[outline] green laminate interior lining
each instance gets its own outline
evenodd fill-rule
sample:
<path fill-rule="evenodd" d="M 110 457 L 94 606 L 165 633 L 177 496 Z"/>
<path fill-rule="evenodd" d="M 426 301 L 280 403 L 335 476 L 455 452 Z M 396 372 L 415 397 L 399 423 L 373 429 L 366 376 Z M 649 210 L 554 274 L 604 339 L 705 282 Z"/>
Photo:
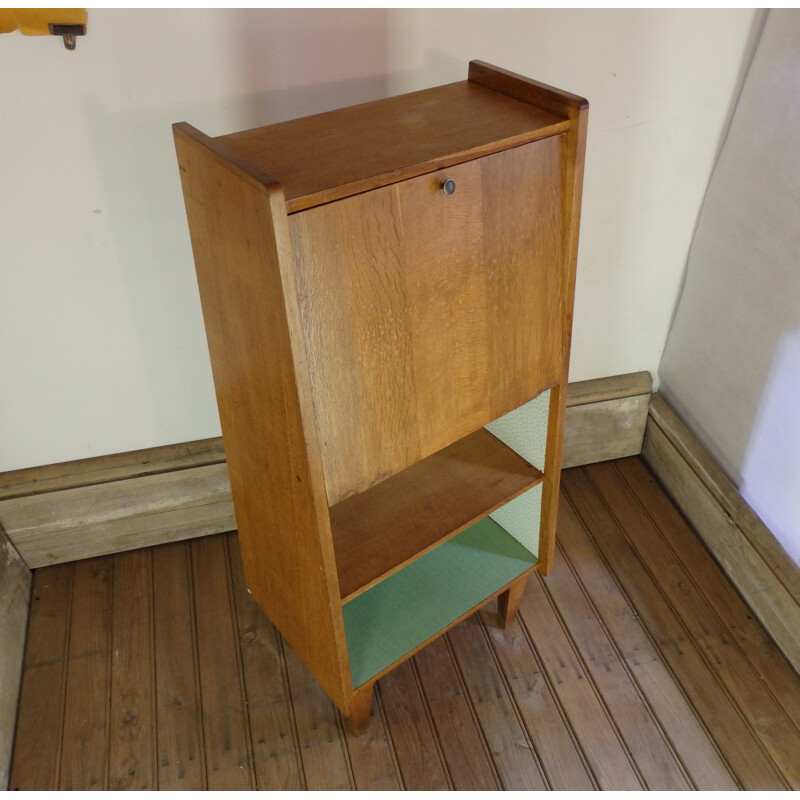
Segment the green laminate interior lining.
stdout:
<path fill-rule="evenodd" d="M 353 687 L 358 687 L 404 656 L 537 563 L 537 559 L 493 520 L 486 517 L 344 605 L 343 610 Z"/>

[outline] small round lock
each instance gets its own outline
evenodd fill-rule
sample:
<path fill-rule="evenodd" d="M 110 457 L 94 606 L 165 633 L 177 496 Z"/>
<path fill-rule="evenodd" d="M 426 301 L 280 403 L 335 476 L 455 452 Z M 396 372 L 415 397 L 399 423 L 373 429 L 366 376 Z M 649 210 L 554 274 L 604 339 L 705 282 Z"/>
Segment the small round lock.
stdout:
<path fill-rule="evenodd" d="M 449 178 L 441 181 L 440 186 L 444 194 L 448 196 L 453 195 L 456 189 L 456 184 L 454 180 Z"/>

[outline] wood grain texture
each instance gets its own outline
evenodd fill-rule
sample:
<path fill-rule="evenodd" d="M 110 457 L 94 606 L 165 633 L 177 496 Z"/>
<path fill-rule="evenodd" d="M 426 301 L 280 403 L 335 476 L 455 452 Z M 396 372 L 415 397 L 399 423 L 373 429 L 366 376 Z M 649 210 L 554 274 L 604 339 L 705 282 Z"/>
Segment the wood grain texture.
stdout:
<path fill-rule="evenodd" d="M 627 485 L 650 511 L 650 515 L 656 522 L 662 536 L 693 576 L 696 584 L 728 628 L 735 632 L 735 639 L 745 651 L 748 658 L 788 716 L 800 728 L 800 698 L 795 697 L 791 689 L 796 673 L 764 627 L 759 624 L 750 607 L 720 569 L 713 556 L 689 527 L 685 519 L 668 499 L 641 459 L 625 459 L 617 462 L 618 472 Z"/>
<path fill-rule="evenodd" d="M 539 655 L 534 648 L 518 618 L 513 621 L 504 629 L 495 628 L 493 615 L 488 607 L 479 613 L 489 635 L 491 644 L 520 716 L 523 721 L 550 788 L 554 790 L 590 790 L 598 787 L 570 723 L 569 709 L 562 706 L 550 682 Z"/>
<path fill-rule="evenodd" d="M 652 477 L 636 460 L 623 460 L 604 476 L 603 494 L 587 476 L 598 468 L 566 470 L 554 570 L 541 584 L 544 593 L 527 593 L 515 620 L 505 630 L 497 626 L 494 601 L 437 640 L 432 671 L 420 668 L 426 649 L 378 680 L 367 734 L 352 740 L 333 704 L 243 589 L 236 536 L 223 537 L 202 559 L 215 577 L 194 581 L 191 553 L 200 543 L 175 543 L 153 549 L 152 623 L 140 609 L 127 609 L 120 627 L 119 596 L 142 595 L 141 554 L 122 554 L 103 575 L 95 561 L 37 569 L 10 788 L 33 790 L 59 786 L 64 736 L 74 736 L 78 719 L 95 720 L 98 695 L 109 710 L 130 702 L 130 694 L 113 695 L 131 682 L 112 677 L 114 662 L 133 665 L 152 625 L 155 656 L 156 726 L 152 757 L 158 764 L 158 788 L 204 789 L 206 772 L 226 759 L 231 751 L 207 752 L 201 709 L 212 709 L 204 723 L 220 725 L 208 741 L 231 742 L 230 720 L 238 714 L 247 732 L 247 760 L 259 786 L 311 785 L 428 790 L 491 784 L 569 790 L 624 787 L 627 771 L 614 786 L 616 756 L 595 772 L 595 757 L 609 748 L 609 725 L 636 773 L 654 790 L 675 786 L 675 760 L 692 788 L 710 790 L 781 788 L 791 785 L 772 753 L 787 724 L 797 725 L 800 679 L 770 640 Z M 130 753 L 112 743 L 114 714 L 109 715 L 108 735 L 96 737 L 96 749 L 78 750 L 85 765 L 105 763 L 108 776 L 123 774 Z M 726 689 L 732 674 L 730 648 L 739 648 L 753 668 L 735 670 L 736 692 Z M 98 782 L 95 769 L 66 768 L 75 779 L 82 771 L 83 789 Z M 194 609 L 197 593 L 206 593 L 212 619 Z M 228 702 L 240 701 L 240 710 L 219 709 L 221 685 Z M 675 564 L 683 571 L 685 588 L 675 592 Z M 140 566 L 120 570 L 120 560 L 133 557 Z M 67 687 L 71 722 L 64 728 Z M 728 644 L 710 640 L 727 630 Z M 663 563 L 665 548 L 673 552 L 673 563 Z M 587 704 L 586 681 L 597 702 Z M 214 647 L 229 657 L 208 658 Z M 776 706 L 785 722 L 775 725 Z M 221 619 L 230 629 L 220 636 Z M 204 699 L 201 683 L 213 693 Z"/>
<path fill-rule="evenodd" d="M 627 750 L 631 753 L 645 786 L 674 790 L 686 790 L 693 788 L 674 750 L 669 737 L 643 697 L 641 690 L 618 651 L 614 640 L 599 621 L 595 610 L 591 608 L 581 587 L 557 548 L 554 569 L 544 585 L 564 624 L 577 644 L 578 654 L 591 680 L 597 688 Z"/>
<path fill-rule="evenodd" d="M 629 753 L 619 729 L 574 642 L 568 634 L 544 589 L 543 581 L 533 577 L 523 597 L 520 610 L 526 621 L 526 627 L 535 629 L 536 647 L 543 666 L 561 705 L 571 710 L 571 725 L 600 788 L 623 787 L 631 791 L 645 788 L 638 766 Z"/>
<path fill-rule="evenodd" d="M 88 486 L 212 464 L 223 463 L 225 459 L 221 437 L 206 439 L 84 459 L 0 473 L 0 500 Z"/>
<path fill-rule="evenodd" d="M 567 281 L 560 269 L 564 236 L 560 220 L 563 202 L 561 142 L 555 137 L 291 216 L 290 223 L 313 396 L 319 431 L 328 502 L 333 505 L 435 452 L 538 395 L 561 375 L 563 299 Z M 447 177 L 456 180 L 456 193 L 448 197 L 440 189 L 440 181 Z"/>
<path fill-rule="evenodd" d="M 206 790 L 205 752 L 202 721 L 202 707 L 196 635 L 193 573 L 191 559 L 191 545 L 182 542 L 164 545 L 153 550 L 154 635 L 156 682 L 157 755 L 158 787 L 164 790 Z"/>
<path fill-rule="evenodd" d="M 648 412 L 650 395 L 639 395 L 577 405 L 567 406 L 564 428 L 564 441 L 562 457 L 562 469 L 640 454 Z M 598 436 L 598 430 L 603 432 L 602 441 Z"/>
<path fill-rule="evenodd" d="M 455 659 L 464 678 L 464 684 L 482 731 L 492 731 L 486 741 L 503 790 L 543 790 L 547 788 L 541 769 L 526 732 L 519 718 L 501 672 L 497 669 L 479 617 L 475 615 L 450 631 L 447 636 Z"/>
<path fill-rule="evenodd" d="M 565 116 L 545 111 L 533 104 L 518 101 L 467 81 L 456 83 L 220 137 L 219 142 L 283 185 L 290 213 L 407 179 L 557 133 L 567 127 Z M 314 158 L 308 158 L 307 141 L 314 142 Z"/>
<path fill-rule="evenodd" d="M 0 709 L 0 790 L 5 789 L 8 784 L 14 732 L 24 658 L 25 644 L 30 603 L 32 579 L 30 571 L 0 527 L 0 621 Z"/>
<path fill-rule="evenodd" d="M 567 565 L 579 576 L 587 598 L 592 602 L 594 611 L 602 625 L 608 630 L 654 714 L 674 747 L 681 763 L 685 765 L 696 788 L 702 790 L 733 790 L 739 787 L 700 718 L 679 687 L 671 678 L 668 666 L 651 639 L 636 610 L 592 543 L 590 536 L 569 500 L 561 503 L 559 511 L 559 546 Z"/>
<path fill-rule="evenodd" d="M 384 714 L 379 700 L 372 700 L 373 692 L 370 686 L 369 696 L 371 700 L 372 713 L 367 715 L 367 723 L 364 729 L 358 736 L 348 731 L 346 735 L 346 744 L 355 787 L 361 791 L 396 791 L 403 788 L 402 781 L 398 769 L 393 744 L 390 738 Z"/>
<path fill-rule="evenodd" d="M 61 759 L 61 744 L 63 736 L 63 718 L 67 668 L 74 565 L 70 564 L 55 568 L 43 568 L 33 573 L 30 622 L 25 646 L 24 669 L 19 698 L 19 707 L 26 712 L 18 716 L 9 786 L 10 790 L 37 788 L 47 791 L 57 790 Z"/>
<path fill-rule="evenodd" d="M 158 786 L 155 761 L 156 709 L 153 615 L 152 553 L 142 549 L 114 556 L 111 671 L 109 770 L 109 789 L 152 790 Z"/>
<path fill-rule="evenodd" d="M 207 781 L 209 790 L 254 789 L 254 784 L 250 754 L 252 750 L 247 716 L 244 712 L 246 696 L 235 624 L 235 613 L 230 592 L 226 542 L 223 537 L 210 537 L 193 541 L 191 545 L 199 672 Z"/>
<path fill-rule="evenodd" d="M 541 480 L 541 474 L 485 430 L 480 429 L 473 434 L 359 495 L 346 499 L 331 509 L 331 521 L 342 599 L 346 601 L 417 557 L 459 532 Z"/>
<path fill-rule="evenodd" d="M 286 649 L 286 668 L 305 779 L 306 788 L 313 791 L 340 791 L 354 788 L 354 782 L 346 750 L 343 720 L 309 671 L 292 650 Z"/>
<path fill-rule="evenodd" d="M 572 408 L 577 406 L 651 394 L 652 390 L 652 376 L 648 371 L 637 372 L 569 383 L 567 394 L 567 407 Z"/>
<path fill-rule="evenodd" d="M 412 660 L 403 662 L 383 678 L 376 687 L 385 713 L 387 729 L 390 734 L 404 789 L 414 791 L 427 791 L 446 790 L 452 788 L 444 765 L 441 751 L 421 688 L 415 665 Z"/>
<path fill-rule="evenodd" d="M 402 232 L 402 260 L 407 303 L 406 312 L 412 339 L 414 383 L 421 454 L 427 456 L 490 421 L 488 370 L 489 327 L 493 316 L 486 289 L 486 267 L 483 255 L 484 232 L 482 221 L 483 189 L 482 185 L 483 161 L 461 164 L 441 172 L 423 176 L 399 185 L 399 222 Z M 455 179 L 457 191 L 449 197 L 440 188 L 441 180 Z"/>
<path fill-rule="evenodd" d="M 652 571 L 658 571 L 662 577 L 662 585 L 666 598 L 681 616 L 685 625 L 707 658 L 715 659 L 723 687 L 735 700 L 748 724 L 757 729 L 768 754 L 792 788 L 800 788 L 800 763 L 795 756 L 800 748 L 800 730 L 768 687 L 755 682 L 762 672 L 756 669 L 738 642 L 731 640 L 728 628 L 708 601 L 696 580 L 676 557 L 675 552 L 663 538 L 647 535 L 645 547 L 645 528 L 657 525 L 639 506 L 627 503 L 624 484 L 618 480 L 614 465 L 592 465 L 584 468 L 592 482 L 604 496 L 612 513 L 622 522 L 643 563 Z M 749 685 L 748 691 L 742 691 L 743 685 Z"/>
<path fill-rule="evenodd" d="M 391 187 L 291 216 L 289 222 L 294 252 L 300 306 L 305 334 L 327 496 L 330 505 L 421 458 L 414 379 L 412 341 L 403 274 L 396 189 Z"/>
<path fill-rule="evenodd" d="M 481 160 L 483 196 L 483 237 L 488 345 L 488 378 L 491 418 L 496 419 L 532 399 L 562 377 L 563 319 L 568 279 L 564 269 L 564 209 L 563 158 L 564 136 L 556 136 L 528 146 L 516 148 Z"/>
<path fill-rule="evenodd" d="M 174 129 L 203 309 L 206 323 L 231 484 L 248 586 L 279 630 L 303 659 L 314 665 L 315 675 L 340 706 L 345 708 L 350 692 L 347 658 L 322 473 L 283 196 L 279 187 L 265 179 L 258 181 L 235 164 L 208 138 L 186 126 Z"/>
<path fill-rule="evenodd" d="M 163 472 L 157 474 L 5 500 L 0 511 L 5 524 L 9 526 L 21 555 L 33 567 L 95 555 L 103 555 L 190 537 L 200 524 L 209 533 L 223 532 L 236 526 L 230 499 L 230 486 L 226 465 L 221 463 Z"/>
<path fill-rule="evenodd" d="M 638 609 L 665 662 L 677 677 L 687 697 L 714 734 L 715 743 L 741 786 L 746 789 L 782 789 L 787 785 L 771 758 L 764 752 L 756 734 L 744 718 L 734 699 L 729 695 L 715 670 L 711 670 L 699 644 L 695 642 L 685 627 L 686 623 L 676 612 L 661 592 L 660 585 L 654 582 L 653 575 L 642 563 L 627 539 L 624 530 L 600 501 L 596 490 L 581 469 L 566 471 L 563 481 L 567 496 L 592 532 L 593 540 L 607 562 L 615 565 L 615 574 L 621 586 Z M 690 621 L 695 613 L 690 611 Z"/>
<path fill-rule="evenodd" d="M 644 440 L 642 454 L 647 464 L 691 523 L 796 670 L 800 671 L 800 570 L 749 506 L 729 479 L 660 395 L 656 394 L 653 398 Z"/>
<path fill-rule="evenodd" d="M 110 726 L 109 713 L 112 591 L 113 571 L 113 557 L 104 557 L 80 562 L 75 564 L 68 651 L 69 667 L 66 676 L 60 763 L 59 790 L 87 789 L 104 790 L 108 788 L 108 751 Z"/>
<path fill-rule="evenodd" d="M 460 680 L 446 637 L 441 637 L 419 652 L 414 658 L 425 693 L 426 700 L 455 789 L 460 791 L 493 790 L 501 788 L 498 776 L 487 749 L 466 692 Z"/>
<path fill-rule="evenodd" d="M 305 787 L 293 710 L 285 675 L 286 669 L 282 642 L 278 633 L 246 589 L 239 547 L 235 535 L 227 536 L 236 611 L 237 629 L 242 659 L 256 783 L 259 790 L 298 790 Z"/>

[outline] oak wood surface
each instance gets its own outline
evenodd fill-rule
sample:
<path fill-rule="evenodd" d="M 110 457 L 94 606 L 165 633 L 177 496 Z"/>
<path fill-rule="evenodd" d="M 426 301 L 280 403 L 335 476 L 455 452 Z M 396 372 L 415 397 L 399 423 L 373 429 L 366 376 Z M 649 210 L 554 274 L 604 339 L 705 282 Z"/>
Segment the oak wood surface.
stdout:
<path fill-rule="evenodd" d="M 516 579 L 511 586 L 497 597 L 497 604 L 498 622 L 500 626 L 504 628 L 508 626 L 514 618 L 518 610 L 527 582 L 527 577 Z"/>
<path fill-rule="evenodd" d="M 282 184 L 290 213 L 396 182 L 554 134 L 567 128 L 565 115 L 556 115 L 528 103 L 504 96 L 468 81 L 455 83 L 220 137 L 218 141 Z M 309 157 L 306 142 L 313 142 L 313 154 Z"/>
<path fill-rule="evenodd" d="M 541 474 L 484 429 L 480 429 L 473 434 L 359 495 L 348 498 L 331 509 L 331 523 L 342 597 L 344 601 L 367 589 L 380 579 L 464 529 L 503 503 L 541 481 Z"/>
<path fill-rule="evenodd" d="M 276 184 L 258 181 L 227 159 L 214 142 L 185 126 L 175 127 L 175 135 L 207 332 L 239 534 L 244 544 L 242 550 L 245 574 L 252 593 L 301 658 L 314 665 L 315 675 L 343 709 L 351 693 L 335 566 L 297 296 L 282 192 Z"/>
<path fill-rule="evenodd" d="M 294 249 L 301 313 L 307 340 L 311 384 L 318 425 L 328 502 L 332 505 L 427 456 L 538 395 L 562 374 L 560 329 L 565 280 L 559 268 L 562 250 L 561 146 L 556 137 L 453 168 L 291 216 L 289 223 Z M 440 191 L 439 180 L 447 175 L 456 180 L 457 192 L 448 198 Z"/>

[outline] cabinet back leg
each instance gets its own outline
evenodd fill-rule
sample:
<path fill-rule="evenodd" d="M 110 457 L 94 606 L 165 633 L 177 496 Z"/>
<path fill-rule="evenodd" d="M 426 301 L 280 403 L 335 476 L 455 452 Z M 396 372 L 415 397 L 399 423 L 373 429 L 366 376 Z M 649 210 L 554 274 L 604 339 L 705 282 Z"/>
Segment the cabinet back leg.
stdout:
<path fill-rule="evenodd" d="M 503 592 L 498 597 L 498 620 L 500 627 L 505 628 L 513 621 L 519 607 L 527 582 L 528 576 L 526 575 L 517 579 Z"/>
<path fill-rule="evenodd" d="M 354 735 L 359 735 L 365 731 L 369 724 L 374 683 L 370 683 L 361 686 L 354 693 L 351 699 L 346 717 L 347 728 L 350 733 Z"/>

